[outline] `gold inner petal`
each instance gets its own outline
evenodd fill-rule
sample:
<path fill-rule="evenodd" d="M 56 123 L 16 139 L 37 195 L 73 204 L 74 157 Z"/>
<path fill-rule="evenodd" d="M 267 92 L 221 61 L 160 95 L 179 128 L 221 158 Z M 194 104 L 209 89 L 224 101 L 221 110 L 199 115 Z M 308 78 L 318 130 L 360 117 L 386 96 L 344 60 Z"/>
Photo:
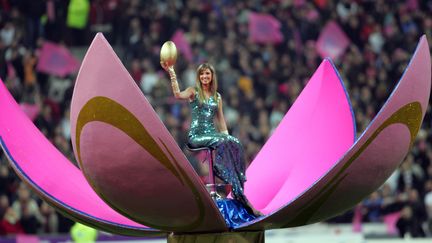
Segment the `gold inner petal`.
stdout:
<path fill-rule="evenodd" d="M 160 138 L 158 138 L 164 147 L 168 152 L 173 163 L 168 158 L 163 149 L 157 144 L 155 140 L 137 118 L 128 110 L 120 104 L 113 100 L 106 97 L 98 96 L 89 100 L 81 109 L 78 116 L 76 126 L 76 139 L 75 139 L 78 161 L 85 176 L 99 196 L 113 208 L 130 218 L 147 226 L 159 229 L 179 231 L 189 231 L 194 229 L 201 225 L 203 221 L 205 212 L 205 207 L 201 195 L 195 187 L 193 183 L 189 178 L 184 170 L 180 167 L 178 162 L 165 145 Z M 81 155 L 80 140 L 82 130 L 86 124 L 95 121 L 104 122 L 121 130 L 148 152 L 177 178 L 182 184 L 187 186 L 192 192 L 199 212 L 196 216 L 198 218 L 191 223 L 183 226 L 156 225 L 150 222 L 143 221 L 141 218 L 137 218 L 112 204 L 104 195 L 95 185 L 90 179 L 86 172 L 82 162 Z"/>

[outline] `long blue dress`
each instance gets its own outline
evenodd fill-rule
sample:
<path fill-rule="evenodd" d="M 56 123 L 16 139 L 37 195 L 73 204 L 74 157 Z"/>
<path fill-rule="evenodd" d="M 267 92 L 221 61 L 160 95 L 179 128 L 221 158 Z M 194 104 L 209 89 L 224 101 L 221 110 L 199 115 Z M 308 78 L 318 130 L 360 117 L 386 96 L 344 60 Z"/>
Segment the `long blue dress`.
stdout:
<path fill-rule="evenodd" d="M 195 92 L 195 97 L 190 103 L 192 117 L 189 135 L 189 146 L 193 148 L 204 147 L 208 147 L 214 149 L 215 153 L 215 157 L 213 165 L 213 170 L 216 176 L 232 186 L 232 190 L 233 198 L 241 202 L 243 205 L 248 207 L 249 203 L 244 194 L 243 188 L 246 180 L 245 171 L 245 162 L 243 148 L 238 139 L 232 136 L 218 132 L 215 127 L 214 118 L 217 113 L 218 107 L 219 93 L 217 100 L 212 96 L 200 105 L 198 92 Z"/>

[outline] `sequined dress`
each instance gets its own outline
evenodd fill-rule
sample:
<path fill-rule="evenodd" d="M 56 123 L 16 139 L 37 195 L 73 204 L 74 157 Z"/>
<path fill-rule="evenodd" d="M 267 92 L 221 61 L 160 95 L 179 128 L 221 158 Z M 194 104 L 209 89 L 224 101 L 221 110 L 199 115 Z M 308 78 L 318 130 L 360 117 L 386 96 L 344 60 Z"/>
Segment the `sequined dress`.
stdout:
<path fill-rule="evenodd" d="M 189 146 L 193 148 L 204 147 L 209 147 L 215 150 L 215 156 L 213 166 L 213 170 L 215 174 L 226 183 L 232 185 L 232 193 L 234 198 L 240 201 L 243 205 L 248 206 L 248 201 L 244 194 L 243 187 L 246 180 L 245 171 L 245 164 L 243 148 L 238 139 L 232 136 L 218 132 L 215 127 L 214 118 L 217 113 L 218 107 L 218 100 L 220 96 L 216 99 L 213 96 L 201 104 L 199 101 L 198 92 L 195 92 L 195 98 L 190 103 L 192 116 L 191 125 L 189 133 Z"/>

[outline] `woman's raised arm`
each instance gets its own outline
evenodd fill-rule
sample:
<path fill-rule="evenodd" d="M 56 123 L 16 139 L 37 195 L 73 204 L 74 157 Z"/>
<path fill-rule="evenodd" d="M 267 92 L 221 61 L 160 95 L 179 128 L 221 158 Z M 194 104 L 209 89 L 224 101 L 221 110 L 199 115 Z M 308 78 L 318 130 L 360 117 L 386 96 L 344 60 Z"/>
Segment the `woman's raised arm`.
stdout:
<path fill-rule="evenodd" d="M 185 91 L 180 91 L 176 76 L 176 74 L 173 66 L 167 66 L 166 63 L 162 62 L 161 61 L 161 66 L 168 72 L 170 77 L 172 90 L 175 98 L 177 99 L 186 100 L 190 100 L 193 98 L 194 94 L 194 89 L 193 87 L 189 87 L 184 90 Z"/>

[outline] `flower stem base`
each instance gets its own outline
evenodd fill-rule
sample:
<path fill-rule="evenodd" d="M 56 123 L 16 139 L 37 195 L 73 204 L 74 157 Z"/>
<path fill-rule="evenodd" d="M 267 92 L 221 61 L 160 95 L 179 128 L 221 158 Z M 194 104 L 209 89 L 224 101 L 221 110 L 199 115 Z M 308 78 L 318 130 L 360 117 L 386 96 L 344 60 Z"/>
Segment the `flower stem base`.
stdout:
<path fill-rule="evenodd" d="M 217 243 L 224 243 L 228 242 L 237 243 L 265 243 L 265 236 L 264 231 L 251 231 L 249 232 L 229 232 L 217 233 L 195 234 L 172 234 L 168 235 L 167 243 L 206 243 L 210 242 Z"/>

